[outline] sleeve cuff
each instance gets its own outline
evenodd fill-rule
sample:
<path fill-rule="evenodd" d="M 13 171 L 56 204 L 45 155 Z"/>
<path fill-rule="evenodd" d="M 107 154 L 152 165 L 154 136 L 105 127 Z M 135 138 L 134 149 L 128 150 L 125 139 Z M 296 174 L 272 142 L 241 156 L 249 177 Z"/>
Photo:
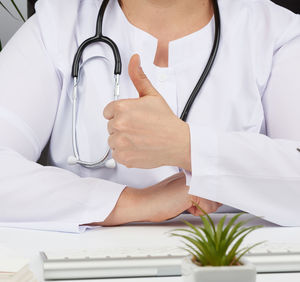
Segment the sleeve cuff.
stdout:
<path fill-rule="evenodd" d="M 42 221 L 14 222 L 0 222 L 0 227 L 26 229 L 61 232 L 66 233 L 81 233 L 93 229 L 102 228 L 99 226 L 88 226 L 89 223 L 104 221 L 114 208 L 122 192 L 126 186 L 101 179 L 89 178 L 83 179 L 84 183 L 81 188 L 86 190 L 84 194 L 79 194 L 74 191 L 73 195 L 69 195 L 73 202 L 73 206 L 67 211 L 71 214 L 65 214 L 65 218 L 53 220 Z M 68 199 L 63 199 L 67 207 L 68 203 Z"/>
<path fill-rule="evenodd" d="M 88 200 L 84 203 L 85 210 L 80 224 L 86 224 L 96 222 L 100 222 L 104 221 L 114 208 L 122 192 L 126 187 L 126 185 L 119 184 L 108 181 L 101 179 L 101 183 L 99 183 L 99 179 L 89 178 L 85 178 L 86 182 L 93 188 L 89 192 Z"/>
<path fill-rule="evenodd" d="M 189 124 L 190 129 L 191 143 L 191 161 L 192 173 L 185 172 L 186 180 L 190 187 L 190 194 L 191 194 L 211 200 L 216 200 L 216 193 L 218 184 L 218 180 L 217 175 L 219 174 L 218 161 L 219 152 L 218 154 L 218 142 L 219 142 L 217 133 L 214 129 L 204 126 L 200 126 L 192 124 Z"/>
<path fill-rule="evenodd" d="M 184 169 L 181 170 L 184 172 L 186 180 L 186 186 L 190 186 L 191 181 L 192 177 L 192 176 L 191 172 L 188 171 Z"/>

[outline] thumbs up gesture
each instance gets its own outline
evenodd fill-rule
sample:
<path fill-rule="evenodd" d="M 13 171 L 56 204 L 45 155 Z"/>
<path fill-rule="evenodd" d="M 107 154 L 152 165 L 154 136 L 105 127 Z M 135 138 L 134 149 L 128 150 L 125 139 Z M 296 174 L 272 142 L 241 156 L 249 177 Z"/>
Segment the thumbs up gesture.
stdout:
<path fill-rule="evenodd" d="M 160 94 L 153 86 L 144 73 L 140 65 L 140 58 L 136 53 L 131 59 L 128 68 L 130 77 L 135 87 L 139 94 L 139 98 L 135 99 L 125 99 L 109 103 L 105 108 L 103 114 L 108 121 L 108 131 L 110 135 L 108 141 L 109 146 L 112 150 L 112 157 L 118 162 L 130 168 L 154 168 L 162 166 L 176 166 L 191 171 L 190 152 L 190 136 L 188 124 L 179 119 L 172 111 L 164 99 Z"/>

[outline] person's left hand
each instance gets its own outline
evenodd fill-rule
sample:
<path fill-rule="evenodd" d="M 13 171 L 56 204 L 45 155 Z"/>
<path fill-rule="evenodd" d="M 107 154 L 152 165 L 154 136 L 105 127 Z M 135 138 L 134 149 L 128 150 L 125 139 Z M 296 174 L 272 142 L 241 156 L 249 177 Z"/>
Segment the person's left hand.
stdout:
<path fill-rule="evenodd" d="M 136 99 L 125 99 L 111 102 L 105 108 L 103 113 L 105 118 L 109 120 L 108 125 L 109 138 L 108 142 L 112 152 L 112 157 L 118 162 L 130 168 L 153 168 L 163 166 L 176 166 L 191 171 L 190 150 L 190 136 L 188 124 L 179 119 L 172 111 L 162 96 L 156 90 L 146 76 L 140 66 L 140 60 L 138 55 L 133 55 L 128 66 L 129 75 L 140 97 Z"/>

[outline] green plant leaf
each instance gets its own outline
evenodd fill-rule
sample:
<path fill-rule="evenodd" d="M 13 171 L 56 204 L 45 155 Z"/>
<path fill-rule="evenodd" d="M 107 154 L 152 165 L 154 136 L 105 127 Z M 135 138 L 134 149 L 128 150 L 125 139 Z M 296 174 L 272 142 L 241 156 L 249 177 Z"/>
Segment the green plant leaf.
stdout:
<path fill-rule="evenodd" d="M 203 232 L 200 227 L 198 230 L 194 225 L 186 221 L 183 221 L 186 225 L 190 227 L 194 232 L 193 231 L 194 235 L 195 235 L 201 238 L 201 240 L 206 241 L 204 235 L 203 236 L 204 232 L 202 235 L 201 231 Z"/>
<path fill-rule="evenodd" d="M 243 241 L 244 240 L 244 236 L 237 240 L 237 241 L 233 246 L 227 255 L 228 261 L 230 264 L 231 265 L 232 265 L 238 249 Z"/>
<path fill-rule="evenodd" d="M 206 263 L 206 258 L 191 245 L 187 243 L 185 243 L 187 247 L 188 248 L 183 248 L 187 251 L 201 263 L 201 264 L 206 265 L 207 261 Z"/>
<path fill-rule="evenodd" d="M 211 239 L 213 239 L 215 235 L 214 229 L 212 227 L 210 222 L 205 216 L 201 216 L 201 220 L 202 219 L 205 230 L 209 233 Z"/>
<path fill-rule="evenodd" d="M 257 243 L 249 247 L 244 248 L 245 250 L 239 254 L 239 256 L 235 259 L 237 263 L 238 262 L 239 262 L 242 257 L 248 252 L 252 249 L 261 244 L 265 242 L 266 241 L 262 241 L 262 242 Z"/>
<path fill-rule="evenodd" d="M 212 227 L 213 232 L 215 235 L 215 231 L 216 232 L 214 223 L 210 216 L 200 207 L 197 203 L 193 202 L 194 206 L 195 206 L 205 215 L 200 215 L 200 217 L 202 220 L 203 222 L 203 218 L 207 218 L 209 222 L 211 227 Z"/>
<path fill-rule="evenodd" d="M 201 227 L 198 229 L 201 229 L 205 235 L 207 239 L 207 244 L 210 248 L 215 247 L 215 244 L 214 237 L 211 237 L 211 233 L 208 232 L 205 228 Z"/>
<path fill-rule="evenodd" d="M 233 242 L 237 235 L 241 227 L 246 224 L 246 221 L 241 221 L 237 223 L 230 229 L 227 235 L 226 240 L 229 243 L 227 244 L 231 244 Z"/>
<path fill-rule="evenodd" d="M 201 256 L 194 254 L 203 265 L 209 264 L 210 261 L 213 261 L 214 252 L 211 249 L 211 245 L 206 241 L 201 241 L 199 238 L 195 237 L 190 237 L 183 234 L 173 233 L 170 235 L 180 237 L 191 243 L 193 245 L 198 249 Z M 192 246 L 185 242 L 183 243 L 187 246 Z M 185 229 L 181 229 L 179 230 L 186 231 Z M 203 260 L 203 257 L 205 257 L 205 260 Z"/>
<path fill-rule="evenodd" d="M 204 245 L 204 249 L 205 247 L 204 243 L 203 245 L 201 241 L 196 238 L 190 237 L 186 235 L 180 234 L 178 234 L 174 233 L 173 236 L 181 237 L 182 238 L 186 240 L 194 245 L 195 245 L 201 252 Z"/>
<path fill-rule="evenodd" d="M 261 226 L 254 226 L 246 227 L 242 229 L 238 230 L 237 231 L 232 237 L 230 241 L 233 242 L 233 241 L 244 233 L 248 231 L 249 230 L 251 230 L 251 232 L 255 230 L 264 227 L 260 225 Z"/>
<path fill-rule="evenodd" d="M 237 254 L 238 249 L 243 241 L 244 241 L 245 237 L 255 230 L 261 227 L 259 226 L 254 226 L 250 228 L 245 228 L 241 234 L 246 233 L 240 237 L 234 244 L 228 255 L 229 260 L 232 261 L 233 261 Z"/>
<path fill-rule="evenodd" d="M 206 241 L 203 235 L 197 230 L 196 231 L 187 229 L 176 229 L 173 231 L 184 232 L 192 234 L 197 237 L 198 236 L 202 241 Z M 179 236 L 180 238 L 181 234 L 175 233 L 171 233 L 172 236 Z"/>
<path fill-rule="evenodd" d="M 222 217 L 217 226 L 216 231 L 216 239 L 215 237 L 216 243 L 216 249 L 219 250 L 219 245 L 220 243 L 223 230 L 224 223 L 227 217 L 226 215 L 223 217 Z"/>
<path fill-rule="evenodd" d="M 13 18 L 16 20 L 20 20 L 18 18 L 13 15 L 10 11 L 2 2 L 1 0 L 0 2 L 0 6 L 2 6 L 7 13 Z"/>
<path fill-rule="evenodd" d="M 16 10 L 20 17 L 23 21 L 24 23 L 26 21 L 22 14 L 20 10 L 16 4 L 14 0 L 11 0 L 11 2 Z"/>
<path fill-rule="evenodd" d="M 235 215 L 225 224 L 227 217 L 223 216 L 215 226 L 210 215 L 199 215 L 202 220 L 202 225 L 196 226 L 184 220 L 184 222 L 188 228 L 175 229 L 178 233 L 172 233 L 173 236 L 177 236 L 184 240 L 183 242 L 185 245 L 186 249 L 194 258 L 196 260 L 204 266 L 221 266 L 236 265 L 243 255 L 244 255 L 252 248 L 261 243 L 258 243 L 249 247 L 241 247 L 244 240 L 250 233 L 263 226 L 244 226 L 251 220 L 242 220 L 238 222 L 238 218 L 245 213 L 240 213 Z M 200 210 L 202 209 L 195 204 Z"/>
<path fill-rule="evenodd" d="M 226 237 L 229 231 L 232 227 L 236 221 L 240 216 L 244 214 L 245 213 L 238 213 L 238 214 L 232 217 L 226 226 L 224 230 L 222 235 L 222 239 Z"/>

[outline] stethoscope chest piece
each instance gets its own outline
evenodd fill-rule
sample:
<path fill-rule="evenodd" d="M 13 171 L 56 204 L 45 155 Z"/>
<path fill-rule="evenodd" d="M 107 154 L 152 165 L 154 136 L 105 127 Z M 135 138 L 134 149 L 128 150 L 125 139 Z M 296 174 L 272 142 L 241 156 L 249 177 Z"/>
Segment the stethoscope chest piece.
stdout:
<path fill-rule="evenodd" d="M 85 163 L 84 163 L 79 159 L 78 159 L 74 156 L 69 156 L 67 161 L 69 165 L 74 165 L 79 164 L 85 167 L 90 168 L 95 168 L 95 167 L 99 168 L 104 167 L 112 169 L 116 167 L 117 165 L 116 161 L 113 159 L 107 159 L 101 162 L 101 164 L 93 163 L 89 165 Z"/>

